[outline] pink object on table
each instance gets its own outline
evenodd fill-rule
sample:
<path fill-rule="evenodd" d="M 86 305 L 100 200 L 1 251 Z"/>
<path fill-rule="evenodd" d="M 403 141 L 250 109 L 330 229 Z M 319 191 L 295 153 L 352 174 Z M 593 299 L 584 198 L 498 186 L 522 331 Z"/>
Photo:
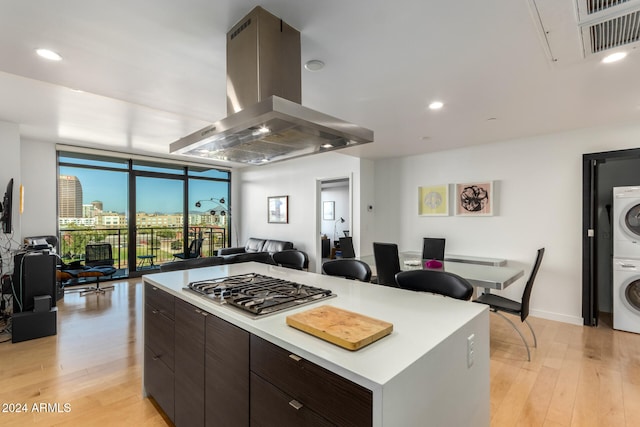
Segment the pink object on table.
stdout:
<path fill-rule="evenodd" d="M 437 260 L 430 260 L 425 262 L 425 267 L 431 269 L 443 268 L 441 267 L 443 266 L 442 262 L 441 262 Z"/>

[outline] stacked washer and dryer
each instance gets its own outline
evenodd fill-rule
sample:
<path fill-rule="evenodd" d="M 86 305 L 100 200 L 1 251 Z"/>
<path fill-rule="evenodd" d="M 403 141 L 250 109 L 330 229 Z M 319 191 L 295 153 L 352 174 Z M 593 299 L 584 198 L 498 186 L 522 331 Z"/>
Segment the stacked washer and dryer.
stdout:
<path fill-rule="evenodd" d="M 613 187 L 613 328 L 619 330 L 640 333 L 640 186 Z"/>

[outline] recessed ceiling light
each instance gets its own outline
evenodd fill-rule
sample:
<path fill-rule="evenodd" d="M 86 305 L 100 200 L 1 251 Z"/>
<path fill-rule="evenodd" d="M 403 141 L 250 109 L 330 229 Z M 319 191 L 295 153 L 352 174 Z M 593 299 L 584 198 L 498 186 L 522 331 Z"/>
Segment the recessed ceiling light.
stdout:
<path fill-rule="evenodd" d="M 306 70 L 310 71 L 315 72 L 319 71 L 324 68 L 325 63 L 320 60 L 314 59 L 306 62 L 304 66 Z"/>
<path fill-rule="evenodd" d="M 624 52 L 620 51 L 620 52 L 613 53 L 603 58 L 602 61 L 604 63 L 612 63 L 620 60 L 626 57 L 628 53 Z"/>
<path fill-rule="evenodd" d="M 39 48 L 40 49 L 36 49 L 36 53 L 41 57 L 50 60 L 56 61 L 60 61 L 62 58 L 59 54 L 51 50 L 47 49 Z"/>
<path fill-rule="evenodd" d="M 442 108 L 444 104 L 442 102 L 438 101 L 435 101 L 430 104 L 429 105 L 429 109 L 436 110 L 440 109 Z"/>

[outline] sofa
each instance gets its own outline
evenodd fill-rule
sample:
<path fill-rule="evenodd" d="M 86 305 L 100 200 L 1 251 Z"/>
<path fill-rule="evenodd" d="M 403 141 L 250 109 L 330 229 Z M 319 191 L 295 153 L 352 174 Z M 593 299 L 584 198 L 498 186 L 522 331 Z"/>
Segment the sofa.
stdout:
<path fill-rule="evenodd" d="M 241 262 L 255 261 L 264 263 L 273 264 L 272 254 L 278 252 L 290 249 L 294 249 L 293 242 L 270 239 L 249 238 L 243 247 L 222 248 L 218 250 L 218 256 L 225 259 L 225 264 Z"/>

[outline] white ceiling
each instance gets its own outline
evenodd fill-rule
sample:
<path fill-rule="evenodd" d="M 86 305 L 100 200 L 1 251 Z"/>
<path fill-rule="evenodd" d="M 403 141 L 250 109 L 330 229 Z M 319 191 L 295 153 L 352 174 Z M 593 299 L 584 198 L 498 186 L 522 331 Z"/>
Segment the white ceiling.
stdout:
<path fill-rule="evenodd" d="M 640 117 L 640 54 L 632 51 L 624 61 L 605 66 L 596 55 L 587 59 L 552 62 L 530 7 L 532 0 L 401 0 L 394 2 L 384 0 L 185 0 L 0 0 L 0 120 L 20 124 L 23 138 L 144 153 L 169 154 L 169 143 L 226 116 L 225 35 L 228 29 L 258 4 L 301 31 L 303 60 L 322 59 L 327 65 L 320 73 L 302 72 L 302 105 L 369 128 L 375 131 L 375 143 L 344 150 L 350 154 L 372 159 L 416 154 L 579 128 L 638 121 Z M 63 55 L 63 62 L 48 62 L 37 57 L 33 50 L 45 46 Z M 557 34 L 578 33 L 566 19 L 557 19 Z M 443 109 L 434 113 L 426 107 L 435 98 L 446 103 Z M 553 0 L 572 13 L 574 0 Z M 578 55 L 582 46 L 575 42 Z"/>

